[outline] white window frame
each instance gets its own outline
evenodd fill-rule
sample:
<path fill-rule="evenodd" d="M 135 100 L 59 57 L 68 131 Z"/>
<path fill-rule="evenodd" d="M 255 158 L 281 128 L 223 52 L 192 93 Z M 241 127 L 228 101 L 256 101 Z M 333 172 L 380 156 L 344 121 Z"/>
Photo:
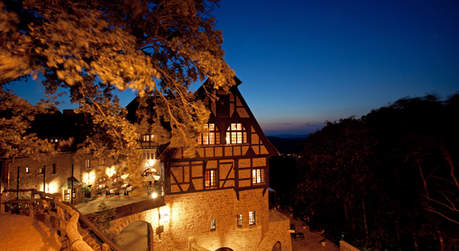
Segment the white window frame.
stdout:
<path fill-rule="evenodd" d="M 238 214 L 237 217 L 237 226 L 239 227 L 243 227 L 243 216 L 242 214 Z"/>
<path fill-rule="evenodd" d="M 253 168 L 252 171 L 252 184 L 264 184 L 264 168 Z"/>
<path fill-rule="evenodd" d="M 256 225 L 256 212 L 254 211 L 249 211 L 249 225 Z"/>
<path fill-rule="evenodd" d="M 218 187 L 217 170 L 218 169 L 207 169 L 205 170 L 204 179 L 204 187 L 207 189 L 219 188 Z M 209 174 L 208 176 L 207 178 L 207 174 Z"/>
<path fill-rule="evenodd" d="M 198 144 L 207 145 L 219 144 L 220 142 L 219 136 L 220 137 L 219 131 L 215 124 L 213 123 L 209 123 L 204 125 L 204 132 L 199 135 L 198 140 Z"/>
<path fill-rule="evenodd" d="M 215 231 L 216 229 L 216 219 L 211 219 L 210 224 L 210 231 Z"/>
<path fill-rule="evenodd" d="M 245 127 L 241 124 L 243 123 L 231 123 L 227 129 L 226 134 L 226 144 L 246 144 L 247 142 L 247 133 Z"/>

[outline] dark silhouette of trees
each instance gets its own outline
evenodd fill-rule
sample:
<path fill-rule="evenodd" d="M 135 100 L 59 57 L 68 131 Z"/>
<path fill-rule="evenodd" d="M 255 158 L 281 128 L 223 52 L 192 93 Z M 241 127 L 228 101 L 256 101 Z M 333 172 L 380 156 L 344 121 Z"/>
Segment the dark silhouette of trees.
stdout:
<path fill-rule="evenodd" d="M 459 191 L 457 170 L 459 151 L 458 134 L 459 94 L 443 102 L 432 96 L 399 100 L 392 105 L 374 110 L 360 119 L 350 118 L 327 124 L 322 130 L 311 135 L 305 141 L 304 163 L 299 166 L 304 175 L 298 185 L 293 204 L 296 215 L 310 220 L 311 228 L 323 229 L 330 238 L 338 240 L 343 233 L 345 239 L 362 248 L 416 250 L 450 250 L 457 248 L 459 235 Z"/>

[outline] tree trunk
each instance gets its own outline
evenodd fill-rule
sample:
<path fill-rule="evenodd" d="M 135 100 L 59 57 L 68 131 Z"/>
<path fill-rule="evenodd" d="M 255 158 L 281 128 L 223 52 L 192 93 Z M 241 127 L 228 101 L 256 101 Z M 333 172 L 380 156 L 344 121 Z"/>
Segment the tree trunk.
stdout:
<path fill-rule="evenodd" d="M 348 222 L 349 218 L 348 212 L 347 205 L 346 201 L 343 201 L 344 211 L 345 215 L 345 219 L 346 223 Z"/>
<path fill-rule="evenodd" d="M 356 226 L 353 213 L 352 202 L 349 202 L 349 208 L 348 206 L 350 218 L 352 230 L 353 233 L 357 232 L 356 231 Z"/>
<path fill-rule="evenodd" d="M 369 240 L 369 233 L 367 221 L 367 217 L 366 213 L 365 202 L 363 198 L 361 202 L 362 203 L 362 207 L 363 219 L 365 234 L 365 247 L 367 247 Z"/>
<path fill-rule="evenodd" d="M 400 244 L 401 245 L 400 228 L 400 218 L 398 215 L 397 218 L 395 220 L 396 236 L 397 241 L 398 245 L 398 250 L 401 250 Z"/>
<path fill-rule="evenodd" d="M 459 182 L 456 177 L 455 171 L 455 167 L 450 154 L 449 152 L 443 144 L 442 147 L 441 147 L 443 155 L 446 161 L 447 161 L 450 168 L 450 175 L 457 189 L 459 189 Z"/>
<path fill-rule="evenodd" d="M 17 192 L 16 191 L 17 198 L 16 198 L 18 201 L 19 197 L 19 190 L 20 186 L 19 185 L 20 179 L 19 175 L 20 177 L 20 170 L 18 166 L 17 168 L 16 186 L 17 190 L 16 188 Z M 15 157 L 12 158 L 11 166 L 13 167 L 14 165 Z"/>
<path fill-rule="evenodd" d="M 444 251 L 445 250 L 444 243 L 444 239 L 442 234 L 440 230 L 437 229 L 436 233 L 437 231 L 437 233 L 440 246 L 440 251 Z"/>
<path fill-rule="evenodd" d="M 417 242 L 417 238 L 415 233 L 412 234 L 413 240 L 414 250 L 419 251 L 419 247 Z"/>
<path fill-rule="evenodd" d="M 422 180 L 425 193 L 425 194 L 428 199 L 430 199 L 430 195 L 428 190 L 427 181 L 426 182 L 422 167 L 418 159 L 416 159 L 416 161 L 419 171 L 421 179 Z"/>

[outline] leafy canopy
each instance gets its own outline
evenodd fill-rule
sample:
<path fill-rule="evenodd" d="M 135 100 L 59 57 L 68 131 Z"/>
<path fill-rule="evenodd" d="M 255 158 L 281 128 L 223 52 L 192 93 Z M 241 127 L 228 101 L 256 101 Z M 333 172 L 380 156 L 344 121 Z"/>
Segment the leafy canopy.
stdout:
<path fill-rule="evenodd" d="M 194 146 L 194 138 L 208 118 L 209 113 L 202 103 L 189 89 L 190 84 L 208 79 L 212 88 L 228 89 L 233 83 L 233 72 L 223 59 L 222 32 L 215 29 L 215 20 L 209 13 L 218 1 L 212 0 L 162 0 L 144 1 L 140 0 L 114 1 L 27 0 L 23 1 L 4 1 L 0 3 L 0 92 L 4 95 L 15 95 L 6 90 L 5 83 L 29 77 L 40 77 L 48 95 L 56 95 L 59 87 L 68 91 L 72 102 L 79 105 L 78 112 L 90 117 L 94 131 L 81 145 L 85 152 L 97 152 L 104 155 L 109 152 L 113 158 L 130 155 L 138 146 L 139 135 L 146 132 L 157 135 L 158 144 L 169 142 L 173 147 Z M 138 123 L 133 124 L 126 121 L 126 111 L 119 103 L 114 91 L 132 89 L 139 95 Z M 152 111 L 151 104 L 156 107 Z M 150 105 L 145 101 L 150 100 Z"/>

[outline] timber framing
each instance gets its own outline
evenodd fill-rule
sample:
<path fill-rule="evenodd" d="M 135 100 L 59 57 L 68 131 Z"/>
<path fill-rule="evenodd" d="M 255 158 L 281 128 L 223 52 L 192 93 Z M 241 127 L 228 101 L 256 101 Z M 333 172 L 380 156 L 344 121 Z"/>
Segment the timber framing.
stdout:
<path fill-rule="evenodd" d="M 267 138 L 237 87 L 242 82 L 236 78 L 237 85 L 233 87 L 227 92 L 219 90 L 212 92 L 210 96 L 218 97 L 217 101 L 204 95 L 206 83 L 198 90 L 196 95 L 203 98 L 211 112 L 208 128 L 215 128 L 210 136 L 213 140 L 204 141 L 205 136 L 201 135 L 201 144 L 196 149 L 195 157 L 185 156 L 184 150 L 179 148 L 173 149 L 169 148 L 162 152 L 161 157 L 166 167 L 165 190 L 167 194 L 178 194 L 226 189 L 234 189 L 238 200 L 240 191 L 263 188 L 263 195 L 269 186 L 269 157 L 279 154 L 277 150 Z"/>

